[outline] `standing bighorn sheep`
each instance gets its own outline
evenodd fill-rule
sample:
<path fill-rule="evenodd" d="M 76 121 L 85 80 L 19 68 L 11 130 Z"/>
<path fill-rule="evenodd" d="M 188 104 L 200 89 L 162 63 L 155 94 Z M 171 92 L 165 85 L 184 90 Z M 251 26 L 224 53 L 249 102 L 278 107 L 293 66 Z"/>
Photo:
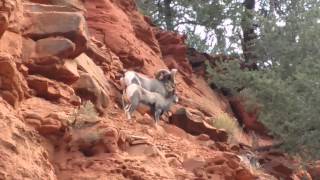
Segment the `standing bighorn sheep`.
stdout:
<path fill-rule="evenodd" d="M 120 79 L 121 85 L 123 89 L 122 102 L 123 106 L 129 120 L 131 118 L 131 114 L 137 107 L 140 103 L 151 106 L 151 108 L 154 112 L 156 121 L 157 122 L 162 114 L 168 111 L 173 102 L 177 102 L 178 100 L 177 96 L 175 93 L 175 76 L 178 69 L 173 69 L 170 71 L 166 69 L 160 69 L 155 75 L 156 79 L 150 78 L 142 74 L 133 71 L 129 71 L 125 72 L 124 77 Z M 125 96 L 129 103 L 128 105 L 125 105 Z"/>
<path fill-rule="evenodd" d="M 155 75 L 156 79 L 150 78 L 145 75 L 138 73 L 134 71 L 129 71 L 125 72 L 124 77 L 120 79 L 121 84 L 123 89 L 124 89 L 131 84 L 135 83 L 139 85 L 143 88 L 151 92 L 156 92 L 160 94 L 165 97 L 172 95 L 175 89 L 175 77 L 177 70 L 178 69 L 173 69 L 170 71 L 166 69 L 162 69 L 155 73 Z"/>
<path fill-rule="evenodd" d="M 139 85 L 135 84 L 131 84 L 126 88 L 125 93 L 126 98 L 125 98 L 128 102 L 128 104 L 124 109 L 128 119 L 131 119 L 131 114 L 132 114 L 134 110 L 136 110 L 140 103 L 147 105 L 151 107 L 154 113 L 155 122 L 157 123 L 160 119 L 161 115 L 169 110 L 172 104 L 178 102 L 178 98 L 175 93 L 169 97 L 166 98 L 159 94 L 160 93 L 151 92 L 143 88 Z"/>

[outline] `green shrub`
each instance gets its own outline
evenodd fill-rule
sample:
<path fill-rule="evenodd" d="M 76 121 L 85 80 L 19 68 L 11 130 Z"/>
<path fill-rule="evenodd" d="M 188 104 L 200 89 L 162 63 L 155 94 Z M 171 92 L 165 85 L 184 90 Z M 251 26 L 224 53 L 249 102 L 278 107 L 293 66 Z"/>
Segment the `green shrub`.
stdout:
<path fill-rule="evenodd" d="M 311 158 L 314 160 L 320 158 L 320 121 L 319 117 L 320 113 L 320 80 L 319 76 L 320 68 L 320 23 L 319 19 L 320 11 L 320 1 L 307 1 L 313 5 L 306 8 L 306 1 L 298 1 L 294 8 L 285 16 L 285 24 L 281 26 L 277 25 L 277 19 L 260 17 L 256 18 L 260 21 L 260 35 L 256 45 L 256 52 L 258 55 L 259 70 L 255 71 L 240 68 L 240 61 L 224 62 L 219 63 L 214 67 L 208 66 L 207 73 L 209 83 L 213 83 L 220 88 L 227 88 L 235 96 L 240 96 L 245 97 L 248 111 L 254 103 L 261 105 L 261 110 L 258 119 L 265 124 L 275 137 L 284 142 L 282 148 L 288 152 L 301 155 L 304 159 Z"/>
<path fill-rule="evenodd" d="M 288 152 L 299 153 L 307 151 L 309 153 L 303 153 L 318 158 L 320 154 L 318 150 L 320 147 L 320 122 L 319 120 L 320 108 L 316 108 L 320 105 L 320 90 L 319 83 L 315 75 L 309 75 L 307 68 L 305 73 L 299 72 L 292 77 L 282 80 L 276 72 L 259 71 L 255 72 L 251 71 L 237 71 L 239 70 L 232 71 L 230 68 L 230 72 L 220 75 L 216 72 L 210 73 L 210 82 L 214 82 L 219 87 L 231 88 L 234 96 L 242 96 L 245 100 L 246 109 L 250 111 L 255 104 L 261 104 L 262 110 L 259 114 L 259 120 L 263 122 L 271 131 L 275 136 L 284 142 L 283 148 Z M 242 88 L 242 91 L 238 92 L 237 90 Z"/>

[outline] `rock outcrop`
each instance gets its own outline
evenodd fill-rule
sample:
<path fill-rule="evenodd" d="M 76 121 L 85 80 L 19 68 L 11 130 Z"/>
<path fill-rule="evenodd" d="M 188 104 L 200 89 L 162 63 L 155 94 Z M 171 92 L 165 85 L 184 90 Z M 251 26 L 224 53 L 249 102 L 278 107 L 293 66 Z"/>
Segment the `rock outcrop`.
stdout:
<path fill-rule="evenodd" d="M 179 69 L 182 74 L 189 76 L 193 75 L 192 74 L 192 69 L 190 63 L 189 64 L 186 54 L 187 56 L 187 45 L 185 44 L 186 36 L 184 36 L 177 34 L 173 32 L 168 32 L 157 29 L 155 29 L 156 37 L 160 45 L 161 52 L 163 57 L 164 61 L 169 68 L 174 68 Z"/>
<path fill-rule="evenodd" d="M 170 120 L 170 123 L 174 124 L 179 127 L 183 129 L 187 132 L 193 135 L 197 135 L 204 134 L 208 135 L 211 139 L 215 141 L 226 142 L 228 139 L 228 134 L 223 130 L 216 129 L 210 125 L 204 120 L 204 116 L 199 115 L 199 111 L 197 114 L 197 111 L 183 108 L 181 108 L 176 111 L 172 116 Z"/>
<path fill-rule="evenodd" d="M 22 41 L 22 62 L 28 69 L 26 74 L 30 74 L 27 79 L 30 87 L 36 91 L 36 95 L 51 100 L 63 99 L 75 104 L 81 103 L 76 100 L 73 90 L 67 85 L 71 85 L 80 96 L 85 92 L 91 93 L 90 100 L 96 103 L 97 108 L 101 113 L 107 107 L 109 95 L 108 84 L 100 67 L 96 66 L 93 61 L 84 54 L 88 49 L 89 35 L 87 28 L 87 24 L 85 20 L 81 9 L 74 8 L 74 2 L 67 3 L 55 1 L 54 2 L 48 1 L 43 4 L 33 3 L 24 3 L 24 16 L 22 33 L 24 37 Z"/>
<path fill-rule="evenodd" d="M 95 64 L 86 54 L 82 54 L 74 60 L 76 61 L 80 72 L 80 77 L 78 81 L 73 84 L 73 87 L 77 93 L 84 98 L 90 98 L 91 101 L 95 103 L 98 110 L 102 113 L 104 109 L 108 106 L 109 100 L 108 95 L 110 91 L 108 85 L 107 80 L 104 75 L 103 71 L 97 66 Z"/>
<path fill-rule="evenodd" d="M 5 0 L 7 1 L 2 1 L 0 5 L 0 38 L 6 30 L 8 30 L 12 32 L 19 33 L 21 24 L 21 21 L 23 18 L 22 12 L 23 14 L 22 1 L 20 0 Z"/>
<path fill-rule="evenodd" d="M 114 3 L 108 0 L 94 0 L 92 1 L 85 1 L 85 7 L 88 12 L 86 16 L 90 32 L 95 38 L 103 43 L 115 53 L 118 55 L 125 67 L 143 67 L 144 63 L 154 64 L 154 68 L 145 70 L 151 74 L 155 69 L 164 65 L 161 61 L 160 49 L 151 27 L 145 22 L 143 17 L 137 10 L 134 2 L 121 0 Z"/>

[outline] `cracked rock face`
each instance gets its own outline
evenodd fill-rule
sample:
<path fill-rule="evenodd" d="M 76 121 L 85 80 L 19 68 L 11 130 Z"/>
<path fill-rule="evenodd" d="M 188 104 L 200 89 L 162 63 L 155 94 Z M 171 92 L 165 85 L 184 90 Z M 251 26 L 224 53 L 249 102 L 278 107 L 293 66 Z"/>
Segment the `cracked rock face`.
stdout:
<path fill-rule="evenodd" d="M 40 145 L 41 137 L 34 131 L 26 126 L 22 120 L 16 117 L 12 108 L 0 97 L 0 127 L 2 131 L 0 135 L 0 179 L 46 179 L 53 180 L 57 178 L 54 172 L 54 169 L 48 158 L 48 154 L 45 149 Z"/>
<path fill-rule="evenodd" d="M 28 88 L 25 80 L 22 75 L 17 69 L 16 65 L 14 62 L 14 58 L 9 55 L 1 54 L 0 52 L 0 96 L 5 100 L 11 105 L 15 107 L 19 104 L 18 103 L 28 96 Z"/>
<path fill-rule="evenodd" d="M 12 32 L 16 32 L 16 33 L 20 32 L 20 27 L 21 23 L 20 23 L 23 18 L 22 12 L 23 14 L 23 9 L 21 0 L 3 0 L 1 1 L 0 2 L 0 38 L 6 30 L 10 30 Z"/>

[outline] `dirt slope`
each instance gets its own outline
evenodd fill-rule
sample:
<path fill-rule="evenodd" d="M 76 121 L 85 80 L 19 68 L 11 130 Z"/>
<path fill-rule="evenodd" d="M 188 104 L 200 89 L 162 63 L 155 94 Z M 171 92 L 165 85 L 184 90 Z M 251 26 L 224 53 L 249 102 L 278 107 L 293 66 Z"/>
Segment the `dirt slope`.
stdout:
<path fill-rule="evenodd" d="M 7 0 L 0 3 L 0 173 L 0 179 L 157 179 L 234 179 L 239 180 L 284 178 L 295 179 L 308 173 L 297 171 L 297 164 L 284 154 L 271 152 L 253 154 L 248 146 L 242 144 L 232 145 L 227 143 L 228 134 L 223 130 L 210 126 L 210 119 L 215 118 L 225 112 L 232 113 L 227 99 L 210 89 L 202 76 L 195 75 L 187 57 L 187 48 L 184 43 L 185 37 L 171 32 L 162 31 L 150 23 L 149 19 L 139 13 L 133 0 L 28 0 Z M 164 117 L 159 126 L 155 126 L 150 116 L 136 113 L 134 121 L 127 121 L 119 104 L 119 81 L 124 69 L 133 69 L 152 77 L 155 71 L 164 68 L 175 68 L 179 70 L 177 77 L 177 89 L 181 102 L 173 107 L 171 117 Z M 245 143 L 251 145 L 247 136 L 243 134 Z M 256 160 L 263 168 L 254 167 Z M 89 99 L 93 104 L 87 103 Z"/>

